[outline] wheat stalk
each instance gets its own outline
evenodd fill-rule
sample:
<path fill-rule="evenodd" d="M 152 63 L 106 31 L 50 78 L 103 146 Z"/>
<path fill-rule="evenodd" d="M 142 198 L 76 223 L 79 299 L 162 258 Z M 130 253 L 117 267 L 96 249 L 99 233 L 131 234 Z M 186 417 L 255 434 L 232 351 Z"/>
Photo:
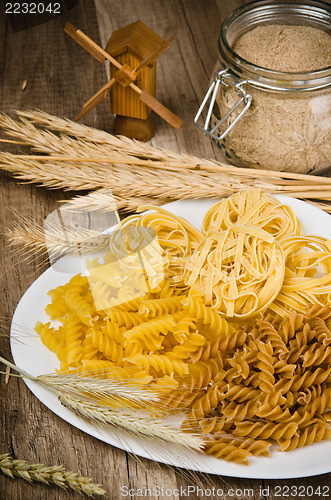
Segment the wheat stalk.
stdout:
<path fill-rule="evenodd" d="M 204 160 L 188 154 L 177 153 L 160 148 L 155 148 L 147 144 L 124 137 L 114 136 L 105 132 L 81 125 L 74 122 L 41 112 L 16 112 L 21 118 L 21 122 L 14 121 L 5 114 L 0 114 L 0 124 L 6 133 L 25 139 L 39 151 L 62 153 L 66 155 L 76 153 L 79 160 L 88 159 L 93 162 L 120 163 L 125 163 L 149 166 L 165 169 L 170 168 L 174 169 L 185 168 L 230 173 L 234 175 L 241 174 L 245 176 L 270 176 L 275 178 L 304 181 L 311 183 L 318 182 L 324 182 L 330 185 L 330 179 L 303 174 L 251 169 L 244 169 L 223 164 L 213 160 Z M 37 122 L 61 132 L 60 136 L 33 126 L 32 122 Z M 76 138 L 69 137 L 70 133 Z M 93 159 L 93 155 L 100 156 Z"/>
<path fill-rule="evenodd" d="M 311 204 L 317 208 L 324 211 L 328 213 L 331 213 L 331 204 L 325 203 L 326 202 L 321 202 L 309 200 L 310 204 Z"/>
<path fill-rule="evenodd" d="M 11 172 L 16 178 L 41 185 L 48 188 L 62 188 L 66 190 L 94 190 L 105 188 L 112 191 L 113 195 L 120 198 L 125 202 L 126 198 L 142 197 L 172 199 L 208 197 L 222 197 L 252 186 L 259 187 L 269 192 L 287 194 L 295 197 L 327 200 L 331 200 L 331 180 L 327 178 L 310 176 L 309 185 L 305 175 L 300 174 L 292 174 L 293 179 L 281 182 L 280 177 L 274 178 L 275 172 L 268 172 L 268 176 L 258 171 L 240 169 L 236 167 L 222 166 L 220 171 L 206 171 L 191 169 L 176 169 L 167 170 L 168 164 L 164 170 L 161 163 L 157 167 L 162 169 L 162 175 L 154 167 L 143 167 L 134 163 L 117 165 L 116 160 L 110 164 L 96 163 L 90 164 L 87 157 L 82 156 L 80 161 L 62 161 L 52 160 L 52 157 L 43 158 L 15 155 L 3 152 L 0 156 L 0 168 Z M 299 175 L 303 178 L 298 180 Z"/>
<path fill-rule="evenodd" d="M 133 433 L 156 438 L 197 450 L 202 449 L 204 443 L 202 437 L 196 434 L 182 431 L 149 417 L 143 417 L 128 411 L 136 409 L 157 412 L 159 408 L 160 414 L 166 414 L 165 408 L 160 404 L 158 394 L 152 391 L 148 391 L 135 386 L 131 383 L 126 384 L 112 381 L 108 379 L 80 376 L 75 374 L 53 375 L 46 375 L 35 377 L 15 365 L 4 358 L 0 356 L 0 362 L 13 369 L 22 377 L 30 379 L 43 385 L 57 394 L 58 398 L 63 405 L 89 420 L 108 425 L 121 427 Z M 115 402 L 115 409 L 111 407 Z M 120 410 L 116 407 L 120 403 Z"/>
<path fill-rule="evenodd" d="M 62 256 L 70 253 L 74 254 L 82 252 L 84 253 L 99 250 L 105 248 L 109 242 L 109 236 L 101 234 L 99 232 L 79 227 L 72 227 L 67 223 L 63 228 L 58 225 L 49 223 L 45 226 L 34 220 L 26 218 L 18 213 L 17 220 L 12 223 L 12 227 L 6 232 L 11 246 L 19 246 L 24 249 L 33 252 L 40 251 L 43 253 L 47 253 L 51 256 Z"/>
<path fill-rule="evenodd" d="M 91 165 L 87 162 L 62 162 L 16 158 L 14 154 L 2 153 L 0 157 L 0 168 L 13 173 L 16 178 L 41 185 L 50 188 L 62 188 L 66 190 L 93 190 L 104 188 L 111 190 L 113 194 L 124 199 L 128 197 L 158 197 L 171 199 L 186 198 L 196 198 L 204 196 L 213 197 L 224 196 L 249 186 L 247 182 L 234 178 L 229 175 L 219 175 L 211 173 L 207 176 L 202 173 L 191 171 L 165 172 L 161 173 L 150 168 L 143 168 L 133 165 L 129 167 L 122 166 L 95 164 Z M 270 190 L 275 187 L 264 183 L 263 187 Z M 258 181 L 254 180 L 255 185 L 262 185 Z"/>
<path fill-rule="evenodd" d="M 6 233 L 9 243 L 13 247 L 18 247 L 32 254 L 40 252 L 50 256 L 56 258 L 69 254 L 73 254 L 93 252 L 102 250 L 108 246 L 109 242 L 109 236 L 92 230 L 79 227 L 71 227 L 67 223 L 64 227 L 57 224 L 52 225 L 48 224 L 46 226 L 33 219 L 27 218 L 16 212 L 16 220 L 12 222 L 11 227 Z M 67 200 L 63 200 L 67 215 L 71 212 L 89 212 L 93 211 L 106 212 L 113 212 L 117 210 L 114 206 L 114 197 L 107 191 L 97 191 L 85 196 L 79 196 L 72 199 L 69 205 Z M 137 210 L 139 206 L 147 204 L 160 205 L 162 200 L 156 200 L 149 198 L 136 198 L 125 205 L 125 210 Z"/>
<path fill-rule="evenodd" d="M 49 188 L 63 188 L 69 190 L 96 190 L 104 188 L 112 191 L 115 199 L 121 203 L 121 207 L 136 207 L 135 198 L 157 199 L 162 202 L 184 198 L 221 197 L 249 187 L 256 186 L 273 193 L 283 193 L 299 198 L 329 201 L 331 197 L 331 180 L 327 178 L 293 173 L 239 168 L 222 164 L 216 161 L 203 160 L 191 155 L 175 153 L 123 137 L 119 137 L 41 112 L 26 111 L 18 113 L 22 121 L 15 121 L 4 114 L 0 114 L 0 125 L 6 133 L 30 144 L 34 149 L 52 155 L 44 157 L 24 155 L 11 155 L 3 153 L 0 157 L 0 168 L 10 171 L 19 179 L 40 184 Z M 104 193 L 93 198 L 93 204 L 104 209 L 105 205 Z M 33 123 L 40 124 L 57 132 L 57 134 L 37 128 Z"/>
<path fill-rule="evenodd" d="M 46 466 L 46 465 L 39 463 L 30 464 L 24 460 L 16 459 L 9 454 L 0 454 L 0 469 L 4 474 L 13 479 L 16 478 L 21 478 L 31 483 L 35 481 L 48 485 L 56 485 L 66 490 L 70 488 L 74 491 L 91 497 L 95 495 L 101 496 L 106 494 L 106 491 L 102 488 L 100 484 L 93 483 L 91 479 L 87 477 L 81 477 L 76 473 L 67 470 L 61 465 Z"/>
<path fill-rule="evenodd" d="M 66 154 L 70 151 L 71 153 L 77 153 L 80 157 L 84 157 L 84 146 L 86 147 L 89 154 L 94 153 L 95 155 L 98 150 L 97 146 L 78 139 L 74 139 L 65 134 L 57 135 L 47 130 L 42 130 L 36 127 L 29 121 L 23 118 L 19 121 L 14 120 L 7 115 L 0 112 L 0 126 L 3 131 L 12 137 L 15 137 L 19 139 L 26 145 L 31 146 L 33 150 L 46 153 Z"/>
<path fill-rule="evenodd" d="M 105 408 L 94 404 L 65 396 L 60 396 L 59 399 L 64 406 L 74 411 L 79 415 L 90 421 L 92 421 L 106 425 L 111 425 L 120 427 L 132 433 L 160 439 L 164 441 L 196 450 L 201 450 L 204 444 L 203 436 L 193 433 L 188 433 L 165 424 L 153 419 L 148 419 L 140 417 L 132 413 Z"/>
<path fill-rule="evenodd" d="M 168 160 L 178 161 L 183 165 L 185 157 L 190 164 L 193 156 L 180 154 L 160 148 L 155 148 L 145 143 L 127 138 L 123 136 L 115 136 L 106 132 L 90 127 L 40 111 L 35 110 L 31 111 L 16 111 L 17 115 L 23 119 L 27 119 L 26 123 L 36 123 L 44 126 L 48 129 L 79 139 L 83 143 L 92 143 L 97 145 L 95 152 L 100 154 L 104 151 L 100 146 L 106 146 L 108 153 L 116 151 L 125 156 L 135 156 L 163 161 Z M 6 131 L 18 137 L 17 132 L 19 134 L 22 129 L 19 124 L 12 124 L 5 114 L 0 116 L 0 125 Z M 197 166 L 201 163 L 201 159 L 197 159 Z M 27 136 L 25 140 L 30 140 Z M 35 144 L 37 148 L 39 144 Z"/>
<path fill-rule="evenodd" d="M 9 370 L 11 370 L 9 366 L 6 367 L 5 381 L 5 385 L 7 385 L 9 382 L 11 371 Z"/>
<path fill-rule="evenodd" d="M 169 161 L 174 160 L 180 161 L 182 165 L 187 157 L 188 164 L 192 164 L 193 156 L 185 155 L 180 155 L 165 150 L 157 149 L 134 140 L 101 132 L 95 129 L 90 129 L 95 131 L 94 135 L 95 139 L 93 142 L 82 136 L 71 137 L 63 130 L 59 130 L 60 134 L 59 136 L 48 130 L 42 130 L 34 126 L 32 122 L 23 117 L 23 112 L 17 112 L 21 117 L 21 121 L 16 121 L 12 119 L 5 114 L 0 114 L 0 126 L 4 132 L 13 137 L 23 140 L 24 144 L 28 144 L 35 150 L 41 152 L 69 155 L 76 155 L 81 159 L 96 156 L 110 158 L 112 163 L 122 163 L 125 158 L 130 162 L 131 157 L 141 156 L 156 160 L 161 159 L 164 163 L 165 155 Z M 106 137 L 101 141 L 96 140 L 98 133 Z M 200 165 L 201 159 L 195 164 Z M 66 123 L 71 122 L 67 119 Z M 79 124 L 77 128 L 81 127 Z"/>
<path fill-rule="evenodd" d="M 159 395 L 155 392 L 135 386 L 131 381 L 113 381 L 106 377 L 88 375 L 66 374 L 56 374 L 44 375 L 37 377 L 38 381 L 60 394 L 75 398 L 79 397 L 85 401 L 100 404 L 103 406 L 112 406 L 112 405 L 146 410 L 155 412 L 160 400 Z"/>
<path fill-rule="evenodd" d="M 114 210 L 114 201 L 117 209 L 135 210 L 141 205 L 159 205 L 176 199 L 208 197 L 215 198 L 223 197 L 252 186 L 259 187 L 268 192 L 288 194 L 294 197 L 315 200 L 314 204 L 323 210 L 331 211 L 331 206 L 325 202 L 331 200 L 331 179 L 308 175 L 239 168 L 165 150 L 123 137 L 119 137 L 38 111 L 18 112 L 20 122 L 0 113 L 0 125 L 6 133 L 17 138 L 37 151 L 50 154 L 46 156 L 0 154 L 0 168 L 9 171 L 18 179 L 39 184 L 48 188 L 62 188 L 68 190 L 91 190 L 90 195 L 75 197 L 70 204 L 70 210 L 103 211 Z M 51 252 L 59 255 L 72 252 L 95 250 L 107 244 L 107 239 L 96 233 L 84 233 L 76 229 L 70 232 L 66 227 L 66 234 L 58 227 L 48 230 L 47 245 L 43 226 L 20 217 L 8 234 L 10 243 L 31 251 Z M 41 125 L 56 132 L 41 129 L 33 124 Z"/>
<path fill-rule="evenodd" d="M 149 197 L 141 197 L 127 198 L 124 200 L 114 196 L 109 189 L 101 189 L 92 191 L 86 195 L 79 195 L 70 199 L 70 205 L 67 200 L 63 200 L 59 203 L 68 204 L 66 211 L 88 211 L 111 212 L 115 210 L 122 210 L 135 211 L 139 206 L 148 204 L 159 205 L 172 200 L 169 198 L 165 199 L 160 199 Z"/>
<path fill-rule="evenodd" d="M 231 173 L 232 175 L 242 174 L 245 176 L 266 176 L 271 177 L 276 180 L 281 184 L 285 178 L 287 181 L 306 181 L 309 185 L 315 182 L 322 183 L 331 184 L 331 180 L 327 178 L 319 176 L 314 176 L 307 174 L 300 174 L 289 172 L 282 172 L 259 169 L 251 169 L 234 167 L 214 160 L 207 160 L 198 158 L 192 155 L 177 153 L 161 148 L 155 148 L 146 143 L 129 139 L 123 136 L 115 136 L 106 132 L 79 124 L 68 119 L 64 119 L 41 111 L 17 111 L 18 116 L 29 119 L 31 123 L 36 123 L 41 124 L 48 128 L 59 132 L 66 135 L 73 136 L 81 140 L 83 144 L 90 142 L 99 146 L 93 150 L 100 153 L 98 161 L 104 161 L 103 150 L 100 150 L 99 144 L 106 145 L 109 153 L 119 152 L 120 156 L 117 156 L 118 161 L 124 158 L 136 157 L 136 159 L 153 159 L 156 167 L 156 161 L 160 162 L 159 168 L 184 168 Z M 3 128 L 6 129 L 6 115 L 2 115 L 4 118 Z M 79 156 L 87 156 L 81 153 Z M 110 159 L 106 156 L 106 162 Z M 27 136 L 25 140 L 30 140 Z M 79 152 L 78 147 L 75 151 Z M 38 141 L 36 146 L 38 149 Z"/>
<path fill-rule="evenodd" d="M 94 190 L 105 188 L 112 191 L 115 196 L 121 197 L 124 201 L 128 197 L 152 197 L 156 195 L 161 199 L 174 199 L 207 197 L 214 198 L 226 196 L 252 186 L 259 187 L 268 192 L 285 194 L 300 198 L 331 200 L 331 180 L 323 177 L 321 183 L 309 185 L 303 184 L 276 185 L 271 183 L 269 178 L 261 176 L 258 177 L 248 173 L 234 176 L 226 173 L 221 174 L 192 171 L 163 172 L 162 176 L 156 171 L 147 167 L 142 170 L 140 166 L 130 165 L 130 168 L 119 167 L 115 165 L 90 165 L 86 162 L 52 162 L 51 157 L 49 161 L 43 160 L 18 158 L 8 153 L 1 153 L 0 158 L 0 168 L 11 172 L 19 179 L 40 184 L 45 187 L 52 188 L 61 188 L 69 190 Z"/>
<path fill-rule="evenodd" d="M 100 144 L 107 144 L 109 141 L 109 137 L 111 134 L 73 121 L 69 119 L 58 117 L 39 110 L 20 110 L 16 111 L 17 115 L 24 118 L 27 118 L 30 122 L 39 124 L 49 129 L 69 135 L 86 140 L 87 141 Z"/>

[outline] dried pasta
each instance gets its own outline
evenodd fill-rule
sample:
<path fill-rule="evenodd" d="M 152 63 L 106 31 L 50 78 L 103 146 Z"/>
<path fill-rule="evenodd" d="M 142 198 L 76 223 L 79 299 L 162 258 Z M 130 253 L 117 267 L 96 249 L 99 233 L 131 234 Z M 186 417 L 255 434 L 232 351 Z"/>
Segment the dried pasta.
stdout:
<path fill-rule="evenodd" d="M 289 319 L 270 314 L 262 320 L 251 320 L 245 327 L 245 342 L 239 346 L 234 347 L 223 356 L 223 367 L 208 386 L 203 390 L 204 394 L 193 402 L 192 412 L 198 410 L 198 419 L 189 414 L 183 427 L 192 429 L 201 428 L 209 437 L 207 451 L 223 458 L 233 459 L 232 452 L 236 436 L 239 440 L 238 447 L 240 451 L 240 443 L 266 442 L 265 452 L 270 444 L 276 442 L 282 451 L 289 450 L 328 438 L 331 434 L 328 412 L 331 404 L 331 356 L 322 359 L 320 365 L 313 370 L 305 366 L 305 358 L 299 357 L 295 365 L 291 376 L 286 372 L 277 372 L 274 368 L 281 353 L 285 363 L 290 359 L 292 350 L 301 346 L 305 347 L 305 352 L 317 352 L 324 345 L 318 341 L 319 334 L 313 328 L 316 317 L 310 317 L 313 312 L 318 313 L 315 308 L 304 316 L 293 311 Z M 278 330 L 287 348 L 287 353 L 277 344 L 273 345 L 265 334 L 267 322 L 271 330 Z M 232 362 L 233 358 L 246 359 L 249 368 L 247 372 L 241 370 L 237 364 Z M 331 317 L 331 307 L 327 314 L 324 306 L 324 331 L 326 327 L 325 321 Z M 235 455 L 235 460 L 246 461 L 249 454 Z M 307 343 L 302 345 L 301 331 L 306 330 L 305 339 Z M 228 456 L 224 445 L 227 441 L 231 445 Z M 291 335 L 283 334 L 283 329 L 287 333 L 291 325 Z M 307 334 L 308 329 L 312 334 Z"/>
<path fill-rule="evenodd" d="M 331 241 L 325 238 L 310 235 L 297 237 L 290 236 L 282 241 L 282 246 L 285 256 L 285 273 L 282 287 L 274 302 L 270 307 L 273 311 L 283 315 L 291 308 L 304 313 L 308 308 L 314 304 L 319 305 L 328 305 L 331 301 Z"/>
<path fill-rule="evenodd" d="M 255 226 L 241 225 L 233 225 L 225 231 L 219 232 L 208 232 L 188 261 L 185 268 L 185 283 L 189 286 L 203 295 L 205 303 L 221 315 L 230 318 L 245 319 L 256 315 L 260 312 L 264 312 L 279 293 L 283 284 L 285 268 L 285 262 L 284 253 L 281 246 L 275 238 L 267 232 Z"/>
<path fill-rule="evenodd" d="M 50 291 L 46 311 L 52 322 L 38 323 L 35 328 L 42 342 L 58 356 L 61 370 L 118 379 L 159 390 L 164 406 L 184 412 L 183 428 L 201 432 L 205 438 L 205 453 L 227 460 L 246 464 L 252 455 L 268 456 L 272 443 L 282 452 L 330 438 L 331 402 L 331 242 L 325 238 L 303 235 L 301 224 L 291 209 L 256 188 L 241 192 L 214 205 L 205 216 L 201 233 L 184 220 L 156 207 L 144 207 L 148 212 L 129 217 L 120 223 L 110 238 L 110 249 L 103 257 L 103 262 L 96 259 L 88 262 L 88 276 L 75 275 L 69 282 Z"/>
<path fill-rule="evenodd" d="M 257 188 L 250 189 L 241 191 L 227 198 L 222 199 L 219 203 L 215 204 L 205 215 L 202 225 L 202 234 L 205 235 L 211 231 L 224 231 L 235 224 L 257 226 L 269 233 L 277 239 L 281 240 L 289 235 L 302 235 L 302 226 L 290 207 L 280 203 L 273 197 L 264 193 L 261 189 Z"/>

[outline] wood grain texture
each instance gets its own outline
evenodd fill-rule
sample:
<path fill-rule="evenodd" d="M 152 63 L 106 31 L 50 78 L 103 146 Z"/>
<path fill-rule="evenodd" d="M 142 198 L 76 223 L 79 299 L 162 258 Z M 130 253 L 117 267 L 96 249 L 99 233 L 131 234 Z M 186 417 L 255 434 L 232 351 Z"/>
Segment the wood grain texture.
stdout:
<path fill-rule="evenodd" d="M 222 21 L 231 10 L 248 2 L 240 0 L 128 0 L 124 3 L 105 0 L 80 0 L 74 9 L 54 21 L 13 34 L 5 18 L 2 3 L 0 3 L 0 110 L 11 113 L 15 110 L 36 107 L 57 115 L 73 118 L 78 114 L 84 102 L 107 82 L 105 68 L 62 31 L 66 21 L 70 21 L 103 47 L 114 30 L 140 19 L 164 39 L 176 34 L 170 48 L 157 60 L 157 77 L 156 98 L 184 120 L 181 129 L 176 131 L 153 113 L 153 119 L 156 131 L 151 144 L 176 151 L 191 153 L 201 157 L 222 159 L 219 149 L 194 126 L 193 118 L 207 88 L 217 57 L 217 41 Z M 276 499 L 274 486 L 331 486 L 331 474 L 288 481 L 256 480 L 211 476 L 176 470 L 149 460 L 132 457 L 122 450 L 105 444 L 72 427 L 52 413 L 33 396 L 21 380 L 11 379 L 7 387 L 0 376 L 0 453 L 10 452 L 18 458 L 49 464 L 63 464 L 68 468 L 103 484 L 107 492 L 107 499 L 118 500 L 125 497 L 121 494 L 121 488 L 150 489 L 150 493 L 132 498 L 177 500 L 183 498 L 191 500 L 225 498 L 217 494 L 209 495 L 188 491 L 188 486 L 196 486 L 227 490 L 231 488 L 238 492 L 231 498 L 261 500 L 260 488 L 270 487 L 269 495 L 261 498 Z M 27 216 L 43 218 L 56 207 L 56 201 L 67 196 L 61 191 L 48 191 L 24 184 L 20 184 L 4 174 L 0 174 L 0 243 L 1 247 L 0 264 L 1 285 L 0 290 L 0 315 L 7 326 L 21 296 L 46 267 L 39 257 L 25 261 L 21 256 L 15 257 L 10 253 L 4 234 L 10 225 L 14 209 Z M 80 495 L 41 485 L 32 486 L 19 480 L 13 481 L 0 475 L 0 498 L 29 500 L 78 499 Z M 85 117 L 83 123 L 110 131 L 112 121 L 108 98 Z M 0 347 L 8 353 L 8 339 L 3 337 Z M 156 495 L 153 487 L 163 487 L 167 493 Z M 5 148 L 18 153 L 18 148 L 12 146 Z M 169 492 L 182 489 L 183 495 Z M 25 79 L 27 83 L 26 90 L 21 90 Z"/>

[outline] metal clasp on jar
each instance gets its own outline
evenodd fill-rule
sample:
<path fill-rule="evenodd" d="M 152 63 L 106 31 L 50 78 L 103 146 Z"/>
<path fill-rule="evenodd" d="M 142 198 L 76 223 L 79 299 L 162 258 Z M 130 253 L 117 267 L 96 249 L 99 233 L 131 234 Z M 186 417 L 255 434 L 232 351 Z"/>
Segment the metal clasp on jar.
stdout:
<path fill-rule="evenodd" d="M 214 81 L 211 84 L 193 121 L 204 134 L 209 136 L 216 140 L 221 140 L 227 135 L 248 109 L 252 101 L 252 96 L 244 90 L 243 85 L 248 81 L 239 81 L 231 72 L 228 67 L 216 73 Z M 210 124 L 216 98 L 220 85 L 224 85 L 226 87 L 233 85 L 234 88 L 239 97 L 239 99 L 229 112 L 212 128 Z M 218 137 L 215 133 L 218 128 L 231 116 L 241 103 L 243 103 L 244 107 L 230 125 Z M 198 121 L 210 97 L 211 96 L 206 118 L 203 126 L 198 123 Z"/>

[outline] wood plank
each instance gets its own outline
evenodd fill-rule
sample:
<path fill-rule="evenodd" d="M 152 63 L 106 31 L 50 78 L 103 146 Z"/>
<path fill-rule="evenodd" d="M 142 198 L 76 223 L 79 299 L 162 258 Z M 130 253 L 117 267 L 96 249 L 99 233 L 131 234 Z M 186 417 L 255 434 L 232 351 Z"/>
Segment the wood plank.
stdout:
<path fill-rule="evenodd" d="M 13 33 L 7 23 L 0 2 L 0 110 L 11 113 L 15 110 L 36 107 L 57 115 L 75 118 L 85 101 L 107 82 L 105 69 L 62 31 L 66 21 L 70 21 L 98 43 L 105 45 L 112 31 L 140 19 L 163 38 L 176 37 L 171 46 L 157 61 L 157 98 L 183 119 L 183 125 L 178 132 L 154 115 L 156 134 L 151 141 L 154 145 L 207 158 L 222 159 L 220 150 L 193 125 L 193 118 L 207 88 L 217 57 L 217 41 L 222 21 L 231 10 L 248 2 L 244 0 L 170 0 L 166 2 L 160 0 L 128 1 L 124 4 L 107 0 L 95 0 L 97 13 L 92 0 L 83 0 L 64 16 L 43 25 Z M 236 499 L 261 499 L 260 488 L 270 487 L 270 498 L 276 498 L 275 486 L 330 486 L 331 475 L 288 481 L 268 481 L 218 477 L 175 470 L 149 460 L 130 457 L 126 452 L 99 441 L 71 426 L 44 407 L 30 392 L 21 380 L 12 379 L 6 387 L 1 375 L 0 420 L 0 453 L 9 451 L 19 458 L 51 464 L 63 464 L 69 469 L 91 477 L 105 486 L 108 498 L 116 500 L 123 497 L 123 487 L 138 489 L 149 488 L 151 492 L 143 498 L 178 500 L 179 496 L 174 490 L 182 488 L 189 494 L 181 497 L 190 499 L 225 498 L 187 491 L 189 486 L 227 490 L 237 489 Z M 0 298 L 0 316 L 8 323 L 19 300 L 27 288 L 46 267 L 41 258 L 23 261 L 10 253 L 4 234 L 13 218 L 12 208 L 41 220 L 56 207 L 57 200 L 69 195 L 59 191 L 48 191 L 19 183 L 1 172 L 0 195 L 0 271 L 1 277 Z M 57 488 L 40 485 L 33 486 L 18 480 L 13 481 L 0 475 L 0 498 L 31 500 L 66 499 L 69 495 Z M 84 118 L 84 123 L 109 131 L 112 123 L 108 98 Z M 154 487 L 163 487 L 167 494 L 153 495 Z M 8 339 L 2 339 L 0 348 L 8 353 Z M 19 148 L 12 146 L 7 148 L 18 153 Z M 82 497 L 70 492 L 70 497 L 74 499 Z M 26 79 L 26 89 L 22 88 Z"/>

